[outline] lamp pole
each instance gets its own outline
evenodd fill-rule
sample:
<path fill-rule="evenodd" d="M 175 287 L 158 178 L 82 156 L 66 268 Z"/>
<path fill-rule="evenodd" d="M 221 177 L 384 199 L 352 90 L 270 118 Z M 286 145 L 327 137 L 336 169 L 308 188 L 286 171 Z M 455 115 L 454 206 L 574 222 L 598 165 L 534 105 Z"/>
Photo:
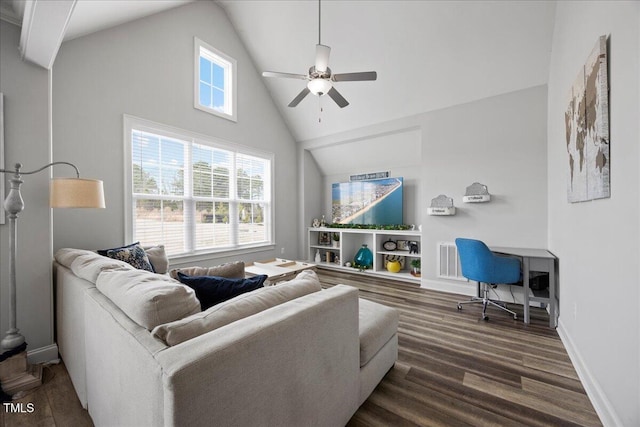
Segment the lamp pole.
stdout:
<path fill-rule="evenodd" d="M 53 162 L 33 171 L 27 172 L 21 172 L 22 164 L 16 162 L 14 171 L 8 170 L 0 169 L 1 174 L 13 173 L 13 177 L 10 180 L 10 190 L 4 202 L 4 208 L 7 212 L 7 216 L 9 220 L 10 232 L 10 317 L 9 328 L 5 336 L 0 343 L 2 350 L 7 351 L 18 347 L 24 343 L 25 339 L 17 327 L 17 295 L 16 275 L 17 241 L 17 222 L 19 215 L 24 210 L 24 202 L 20 192 L 20 188 L 22 183 L 21 175 L 26 174 L 34 174 L 58 164 L 66 164 L 71 166 L 75 169 L 77 177 L 79 178 L 79 172 L 76 166 L 67 162 Z"/>
<path fill-rule="evenodd" d="M 10 228 L 10 318 L 9 329 L 0 343 L 2 350 L 6 351 L 17 347 L 23 344 L 25 340 L 24 336 L 20 334 L 16 322 L 17 305 L 16 296 L 16 265 L 17 243 L 17 220 L 20 213 L 24 208 L 24 203 L 20 191 L 20 187 L 23 182 L 21 179 L 20 169 L 22 165 L 18 163 L 15 165 L 16 169 L 12 178 L 10 179 L 11 187 L 10 191 L 4 202 L 4 207 L 7 212 Z"/>

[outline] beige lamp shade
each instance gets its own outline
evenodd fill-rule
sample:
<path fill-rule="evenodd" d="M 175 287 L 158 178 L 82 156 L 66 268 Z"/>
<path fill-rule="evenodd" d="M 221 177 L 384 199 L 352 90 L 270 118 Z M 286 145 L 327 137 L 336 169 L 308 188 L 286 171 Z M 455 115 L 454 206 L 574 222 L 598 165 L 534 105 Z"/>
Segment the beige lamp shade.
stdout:
<path fill-rule="evenodd" d="M 53 208 L 105 208 L 103 185 L 102 181 L 98 180 L 75 178 L 55 178 L 50 181 L 50 206 Z"/>

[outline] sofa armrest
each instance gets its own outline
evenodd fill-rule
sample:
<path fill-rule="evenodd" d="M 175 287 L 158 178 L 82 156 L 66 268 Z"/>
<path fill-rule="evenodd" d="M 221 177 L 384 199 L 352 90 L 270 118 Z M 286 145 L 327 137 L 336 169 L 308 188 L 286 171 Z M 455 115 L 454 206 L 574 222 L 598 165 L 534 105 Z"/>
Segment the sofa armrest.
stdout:
<path fill-rule="evenodd" d="M 272 308 L 159 352 L 155 357 L 162 367 L 164 390 L 164 425 L 170 425 L 250 425 L 285 425 L 326 426 L 345 425 L 357 409 L 359 385 L 358 293 L 356 288 L 339 285 L 332 288 L 304 296 Z"/>

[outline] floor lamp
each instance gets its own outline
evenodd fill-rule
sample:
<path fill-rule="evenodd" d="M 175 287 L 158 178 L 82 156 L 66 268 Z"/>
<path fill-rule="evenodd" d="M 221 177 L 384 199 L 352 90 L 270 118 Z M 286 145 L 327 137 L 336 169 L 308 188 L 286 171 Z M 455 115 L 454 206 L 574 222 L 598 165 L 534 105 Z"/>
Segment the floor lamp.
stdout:
<path fill-rule="evenodd" d="M 26 357 L 26 345 L 24 336 L 20 334 L 16 322 L 17 307 L 16 299 L 17 222 L 19 214 L 24 210 L 24 203 L 20 190 L 23 175 L 35 174 L 56 165 L 67 165 L 73 167 L 76 174 L 76 178 L 55 178 L 50 181 L 50 207 L 55 208 L 105 208 L 103 182 L 99 180 L 81 179 L 78 168 L 73 164 L 66 162 L 53 162 L 33 171 L 25 172 L 21 171 L 22 165 L 17 163 L 14 170 L 0 169 L 1 174 L 13 174 L 10 180 L 10 190 L 4 202 L 4 206 L 9 220 L 10 232 L 10 320 L 9 329 L 0 344 L 2 351 L 0 361 L 3 365 L 0 371 L 0 379 L 6 392 L 10 394 L 14 391 L 24 390 L 26 383 L 34 381 L 19 377 L 29 374 L 22 368 L 27 368 Z M 39 378 L 36 387 L 41 382 Z"/>

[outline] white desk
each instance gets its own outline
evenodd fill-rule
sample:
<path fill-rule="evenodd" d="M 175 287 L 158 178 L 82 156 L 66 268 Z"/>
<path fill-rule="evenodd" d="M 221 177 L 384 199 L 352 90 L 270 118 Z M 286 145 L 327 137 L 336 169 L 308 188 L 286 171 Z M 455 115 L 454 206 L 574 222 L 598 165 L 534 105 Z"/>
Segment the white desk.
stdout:
<path fill-rule="evenodd" d="M 551 329 L 557 327 L 557 305 L 556 294 L 557 286 L 555 274 L 555 263 L 557 258 L 550 252 L 546 249 L 524 248 L 498 247 L 490 247 L 491 251 L 499 253 L 507 254 L 521 257 L 523 261 L 524 310 L 524 323 L 530 323 L 529 302 L 534 301 L 549 304 L 550 325 Z M 530 288 L 529 283 L 530 271 L 549 272 L 549 297 L 537 296 L 530 296 Z"/>

